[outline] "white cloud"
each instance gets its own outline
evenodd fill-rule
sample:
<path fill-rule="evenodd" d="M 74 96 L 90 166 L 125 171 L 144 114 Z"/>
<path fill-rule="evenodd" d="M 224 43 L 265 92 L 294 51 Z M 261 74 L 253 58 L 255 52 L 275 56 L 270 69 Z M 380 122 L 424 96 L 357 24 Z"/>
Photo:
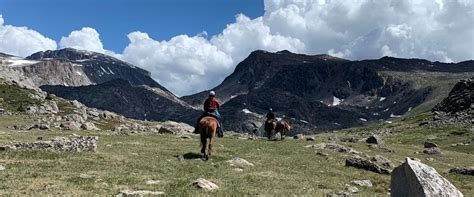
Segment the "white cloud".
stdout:
<path fill-rule="evenodd" d="M 206 39 L 200 36 L 190 37 L 186 35 L 182 35 L 174 37 L 168 41 L 156 41 L 149 37 L 148 34 L 140 32 L 133 32 L 128 35 L 130 43 L 123 52 L 122 57 L 125 60 L 150 71 L 155 79 L 178 95 L 182 95 L 198 91 L 215 86 L 222 81 L 229 72 L 234 63 L 231 57 L 227 54 L 221 51 Z"/>
<path fill-rule="evenodd" d="M 29 29 L 26 27 L 18 27 L 10 25 L 4 25 L 4 20 L 2 15 L 0 15 L 0 51 L 8 54 L 20 56 L 24 57 L 29 55 L 35 52 L 43 50 L 56 49 L 57 46 L 55 41 L 42 35 L 36 31 Z"/>
<path fill-rule="evenodd" d="M 99 37 L 99 33 L 94 29 L 89 27 L 84 27 L 80 30 L 73 31 L 66 37 L 62 37 L 59 44 L 61 49 L 62 48 L 73 48 L 77 49 L 93 51 L 97 52 L 102 53 L 105 51 L 103 47 L 103 45 Z"/>

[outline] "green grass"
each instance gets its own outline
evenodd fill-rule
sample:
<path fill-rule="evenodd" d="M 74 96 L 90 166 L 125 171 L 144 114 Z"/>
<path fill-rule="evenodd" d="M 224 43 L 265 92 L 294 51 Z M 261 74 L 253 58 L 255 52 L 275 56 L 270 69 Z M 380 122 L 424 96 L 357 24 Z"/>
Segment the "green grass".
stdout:
<path fill-rule="evenodd" d="M 361 196 L 386 196 L 389 191 L 390 176 L 378 174 L 343 166 L 347 154 L 327 152 L 331 155 L 327 158 L 316 155 L 313 149 L 303 147 L 307 145 L 327 141 L 329 136 L 341 137 L 358 134 L 364 130 L 369 130 L 387 126 L 373 125 L 367 128 L 359 128 L 343 131 L 333 134 L 324 134 L 316 135 L 317 142 L 308 142 L 304 140 L 287 139 L 281 142 L 261 140 L 243 140 L 228 136 L 222 139 L 216 139 L 215 152 L 210 161 L 190 160 L 178 161 L 177 155 L 191 155 L 199 153 L 199 141 L 197 135 L 190 139 L 182 139 L 172 135 L 147 135 L 115 136 L 106 131 L 92 132 L 86 131 L 77 134 L 99 136 L 98 152 L 94 153 L 64 153 L 49 151 L 15 152 L 0 152 L 0 164 L 6 166 L 6 171 L 0 171 L 0 195 L 16 194 L 21 195 L 89 195 L 93 194 L 104 195 L 112 195 L 124 189 L 162 191 L 169 195 L 189 196 L 202 195 L 303 195 L 320 196 L 333 191 L 343 191 L 352 180 L 370 179 L 375 186 L 371 188 L 359 187 Z M 447 172 L 452 167 L 473 165 L 474 157 L 471 151 L 459 150 L 448 145 L 472 137 L 470 132 L 459 136 L 447 135 L 458 128 L 452 128 L 428 130 L 406 123 L 398 122 L 391 125 L 395 135 L 385 138 L 386 145 L 396 152 L 388 153 L 380 149 L 370 149 L 364 142 L 354 143 L 339 143 L 349 146 L 370 156 L 380 154 L 390 159 L 397 165 L 407 157 L 417 157 L 427 164 L 434 167 L 438 172 L 452 182 L 467 196 L 474 195 L 474 177 L 451 174 Z M 41 136 L 45 139 L 72 134 L 64 131 L 33 131 L 22 133 L 1 129 L 0 134 L 0 145 L 12 142 L 33 141 Z M 423 142 L 431 135 L 436 135 L 435 142 L 441 146 L 444 154 L 436 156 L 420 154 Z M 191 181 L 201 177 L 216 183 L 221 188 L 212 192 L 203 192 L 191 186 Z M 256 165 L 245 169 L 242 173 L 234 172 L 226 161 L 234 157 L 241 157 Z M 158 185 L 147 185 L 145 181 L 154 179 L 161 180 Z M 91 178 L 83 178 L 80 174 L 88 174 Z M 472 151 L 472 145 L 464 147 Z M 426 159 L 431 157 L 435 160 L 431 162 Z M 7 120 L 1 127 L 8 125 Z"/>
<path fill-rule="evenodd" d="M 38 104 L 40 101 L 32 98 L 31 99 L 29 95 L 33 93 L 33 90 L 24 89 L 17 86 L 9 85 L 1 83 L 0 84 L 0 107 L 5 109 L 5 110 L 13 112 L 20 111 L 24 111 L 27 107 L 31 105 Z"/>

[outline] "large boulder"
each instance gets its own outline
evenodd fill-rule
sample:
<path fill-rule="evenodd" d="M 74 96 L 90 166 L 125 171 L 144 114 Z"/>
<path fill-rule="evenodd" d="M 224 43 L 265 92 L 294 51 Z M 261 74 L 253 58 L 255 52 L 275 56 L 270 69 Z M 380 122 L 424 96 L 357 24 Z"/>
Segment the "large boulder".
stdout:
<path fill-rule="evenodd" d="M 197 188 L 202 189 L 207 191 L 211 191 L 219 188 L 216 184 L 212 182 L 202 178 L 200 178 L 192 182 L 192 185 L 196 187 Z"/>
<path fill-rule="evenodd" d="M 418 161 L 413 160 L 409 158 L 406 158 L 406 161 L 402 164 L 394 169 L 391 176 L 391 194 L 393 197 L 418 196 L 439 196 L 462 197 L 463 195 L 455 186 L 446 179 L 439 174 L 437 172 L 434 168 L 428 166 Z"/>
<path fill-rule="evenodd" d="M 164 122 L 159 130 L 159 133 L 164 133 L 180 135 L 188 134 L 193 132 L 194 129 L 195 128 L 185 123 L 180 123 L 172 121 L 167 121 L 165 122 Z"/>
<path fill-rule="evenodd" d="M 383 144 L 382 138 L 378 135 L 374 135 L 370 136 L 369 138 L 367 138 L 366 142 L 370 144 L 379 144 L 379 145 Z"/>

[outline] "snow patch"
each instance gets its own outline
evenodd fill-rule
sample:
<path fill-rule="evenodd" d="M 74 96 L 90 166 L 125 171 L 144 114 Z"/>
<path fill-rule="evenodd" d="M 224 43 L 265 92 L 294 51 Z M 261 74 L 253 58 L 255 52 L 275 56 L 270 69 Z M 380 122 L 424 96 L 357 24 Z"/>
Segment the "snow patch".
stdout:
<path fill-rule="evenodd" d="M 300 122 L 302 122 L 306 124 L 309 124 L 309 122 L 304 120 L 300 120 Z"/>
<path fill-rule="evenodd" d="M 382 101 L 386 100 L 386 97 L 380 97 L 379 101 L 381 102 Z"/>
<path fill-rule="evenodd" d="M 333 102 L 331 106 L 336 106 L 341 104 L 344 100 L 345 99 L 340 99 L 337 97 L 333 96 Z"/>
<path fill-rule="evenodd" d="M 76 62 L 82 62 L 89 61 L 92 59 L 81 59 L 77 60 L 73 60 Z"/>
<path fill-rule="evenodd" d="M 7 60 L 7 64 L 10 66 L 22 66 L 34 64 L 40 62 L 38 61 L 27 60 L 19 59 L 10 59 L 12 60 Z"/>
<path fill-rule="evenodd" d="M 390 108 L 387 108 L 383 111 L 386 112 L 390 110 Z"/>
<path fill-rule="evenodd" d="M 369 121 L 368 120 L 364 118 L 360 118 L 361 121 L 365 122 Z"/>
<path fill-rule="evenodd" d="M 251 111 L 247 109 L 244 109 L 241 111 L 247 114 L 253 113 Z"/>
<path fill-rule="evenodd" d="M 408 112 L 412 111 L 412 107 L 409 107 Z"/>
<path fill-rule="evenodd" d="M 390 117 L 393 118 L 397 118 L 401 117 L 401 115 L 397 115 L 391 114 Z"/>

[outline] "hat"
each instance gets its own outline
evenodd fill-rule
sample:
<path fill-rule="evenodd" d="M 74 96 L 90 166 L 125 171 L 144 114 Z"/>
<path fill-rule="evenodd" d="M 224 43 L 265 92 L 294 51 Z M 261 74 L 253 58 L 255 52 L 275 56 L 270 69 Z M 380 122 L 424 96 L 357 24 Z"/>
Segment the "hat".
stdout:
<path fill-rule="evenodd" d="M 209 94 L 209 96 L 215 96 L 215 92 L 214 91 L 210 91 Z"/>

